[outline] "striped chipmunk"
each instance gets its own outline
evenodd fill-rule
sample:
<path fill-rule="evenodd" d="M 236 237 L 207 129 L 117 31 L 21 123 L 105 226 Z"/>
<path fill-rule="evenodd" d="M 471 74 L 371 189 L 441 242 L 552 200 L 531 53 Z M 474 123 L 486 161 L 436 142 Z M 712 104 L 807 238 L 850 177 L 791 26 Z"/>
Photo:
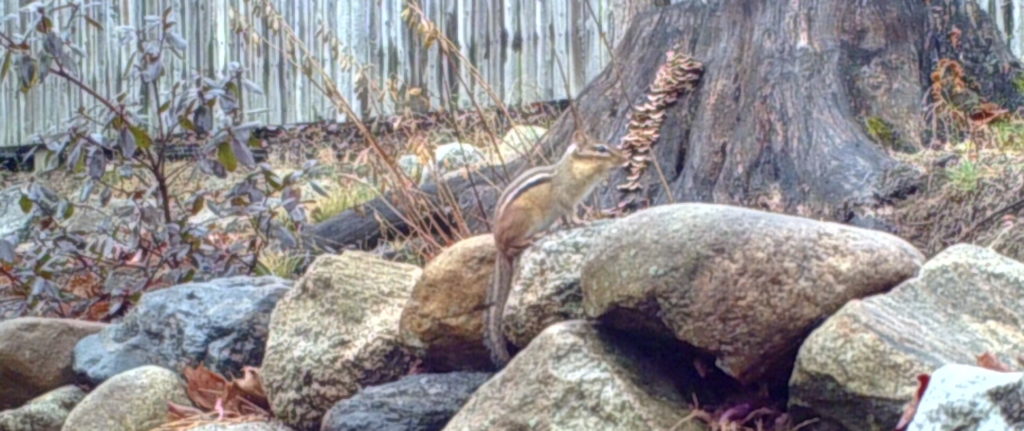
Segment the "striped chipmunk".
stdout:
<path fill-rule="evenodd" d="M 493 232 L 497 252 L 494 275 L 486 296 L 484 340 L 496 367 L 503 367 L 510 359 L 507 342 L 501 329 L 503 312 L 510 292 L 514 262 L 521 252 L 531 244 L 533 240 L 558 219 L 568 219 L 575 223 L 581 223 L 575 211 L 584 198 L 615 168 L 624 164 L 627 158 L 615 147 L 592 140 L 583 131 L 577 131 L 563 156 L 555 164 L 529 169 L 510 182 L 497 201 Z"/>

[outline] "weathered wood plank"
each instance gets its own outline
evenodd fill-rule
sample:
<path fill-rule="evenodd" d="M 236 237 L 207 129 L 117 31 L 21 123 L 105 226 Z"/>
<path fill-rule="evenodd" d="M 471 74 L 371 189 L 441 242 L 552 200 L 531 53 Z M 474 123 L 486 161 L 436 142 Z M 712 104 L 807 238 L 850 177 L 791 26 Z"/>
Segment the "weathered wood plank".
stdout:
<path fill-rule="evenodd" d="M 511 104 L 560 99 L 577 94 L 611 59 L 600 32 L 614 45 L 621 38 L 627 22 L 640 9 L 653 5 L 697 0 L 580 0 L 558 1 L 514 0 L 419 0 L 424 12 L 460 49 L 500 97 Z M 265 44 L 253 46 L 246 36 L 234 31 L 236 23 L 242 22 L 280 48 L 285 39 L 268 31 L 269 23 L 263 19 L 253 20 L 253 2 L 242 0 L 125 0 L 100 3 L 85 12 L 106 27 L 103 33 L 89 26 L 80 26 L 70 39 L 90 54 L 80 66 L 83 80 L 111 97 L 126 91 L 135 101 L 145 98 L 129 67 L 131 44 L 114 36 L 121 26 L 140 26 L 146 15 L 160 14 L 165 7 L 174 6 L 182 34 L 190 42 L 183 59 L 168 58 L 164 93 L 175 80 L 190 79 L 195 71 L 210 74 L 222 71 L 233 60 L 246 67 L 246 78 L 265 89 L 265 95 L 247 94 L 244 104 L 248 120 L 274 124 L 314 121 L 320 119 L 346 120 L 331 103 L 310 85 L 296 66 Z M 486 106 L 492 103 L 464 64 L 452 69 L 450 60 L 440 55 L 437 44 L 426 50 L 419 35 L 399 18 L 405 0 L 355 0 L 340 2 L 329 0 L 271 0 L 322 64 L 358 113 L 377 115 L 406 107 L 389 96 L 387 88 L 421 88 L 429 103 L 409 105 L 417 109 L 470 108 L 473 99 Z M 95 106 L 85 94 L 53 79 L 26 95 L 21 95 L 12 76 L 0 84 L 0 118 L 13 119 L 0 128 L 0 147 L 30 143 L 33 135 L 53 131 L 80 106 Z M 982 0 L 977 3 L 994 15 L 996 24 L 1018 54 L 1024 49 L 1024 32 L 1021 25 L 1024 0 Z M 0 23 L 3 32 L 16 33 L 31 22 L 27 13 Z M 0 17 L 18 13 L 21 0 L 0 0 Z M 554 58 L 565 67 L 566 84 Z M 326 37 L 316 35 L 324 29 Z"/>

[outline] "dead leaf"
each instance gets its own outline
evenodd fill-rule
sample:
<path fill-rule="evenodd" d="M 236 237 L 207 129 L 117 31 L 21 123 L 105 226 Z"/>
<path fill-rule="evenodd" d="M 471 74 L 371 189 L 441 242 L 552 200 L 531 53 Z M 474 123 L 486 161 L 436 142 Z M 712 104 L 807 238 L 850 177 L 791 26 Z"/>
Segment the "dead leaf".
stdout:
<path fill-rule="evenodd" d="M 250 366 L 243 367 L 243 376 L 238 379 L 229 380 L 201 364 L 199 366 L 185 369 L 183 373 L 187 383 L 186 392 L 197 408 L 187 408 L 176 405 L 169 406 L 169 415 L 174 420 L 187 422 L 208 419 L 216 421 L 232 420 L 240 418 L 271 418 L 270 408 L 258 369 Z"/>
<path fill-rule="evenodd" d="M 925 392 L 930 381 L 930 374 L 921 374 L 917 376 L 918 382 L 918 388 L 912 400 L 906 405 L 899 421 L 896 426 L 894 431 L 905 431 L 912 421 L 916 412 L 918 406 Z"/>
<path fill-rule="evenodd" d="M 990 370 L 1002 372 L 1013 372 L 1014 370 L 999 360 L 995 355 L 990 352 L 985 352 L 977 356 L 976 361 L 977 365 Z"/>
<path fill-rule="evenodd" d="M 1010 111 L 990 102 L 985 102 L 980 104 L 979 104 L 975 111 L 970 116 L 972 120 L 976 123 L 984 125 L 1005 117 Z"/>
<path fill-rule="evenodd" d="M 225 378 L 207 368 L 202 363 L 198 367 L 192 368 L 186 368 L 183 373 L 186 379 L 187 385 L 187 393 L 190 399 L 200 408 L 206 411 L 212 411 L 216 405 L 217 400 L 226 390 L 227 382 Z"/>
<path fill-rule="evenodd" d="M 256 415 L 269 416 L 270 406 L 257 368 L 246 366 L 243 370 L 243 375 L 241 379 L 232 380 L 228 385 L 224 394 L 224 406 L 227 411 L 241 415 Z"/>
<path fill-rule="evenodd" d="M 171 421 L 176 421 L 198 416 L 202 415 L 203 411 L 194 407 L 181 405 L 172 402 L 168 402 L 168 416 Z"/>
<path fill-rule="evenodd" d="M 82 317 L 86 320 L 95 321 L 101 321 L 110 316 L 111 310 L 111 304 L 109 300 L 101 300 L 90 305 Z"/>

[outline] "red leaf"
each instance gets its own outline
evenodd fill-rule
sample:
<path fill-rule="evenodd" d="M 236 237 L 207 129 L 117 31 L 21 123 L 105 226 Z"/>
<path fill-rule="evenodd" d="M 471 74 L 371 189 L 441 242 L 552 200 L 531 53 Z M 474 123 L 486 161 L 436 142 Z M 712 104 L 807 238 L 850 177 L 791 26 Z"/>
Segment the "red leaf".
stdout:
<path fill-rule="evenodd" d="M 919 385 L 913 399 L 906 405 L 899 421 L 894 431 L 905 431 L 912 421 L 922 397 L 926 390 L 930 380 L 930 375 L 926 374 L 921 374 L 917 377 Z"/>

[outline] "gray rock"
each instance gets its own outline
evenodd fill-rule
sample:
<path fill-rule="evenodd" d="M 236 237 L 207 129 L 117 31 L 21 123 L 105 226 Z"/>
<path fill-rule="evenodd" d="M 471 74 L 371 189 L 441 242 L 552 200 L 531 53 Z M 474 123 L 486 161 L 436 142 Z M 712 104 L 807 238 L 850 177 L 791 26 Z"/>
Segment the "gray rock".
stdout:
<path fill-rule="evenodd" d="M 189 429 L 189 431 L 292 431 L 292 429 L 281 423 L 276 421 L 270 422 L 251 422 L 232 424 L 220 424 L 216 423 L 203 425 Z"/>
<path fill-rule="evenodd" d="M 75 385 L 68 385 L 53 390 L 31 400 L 20 408 L 0 412 L 0 431 L 60 431 L 69 413 L 86 395 L 85 391 Z"/>
<path fill-rule="evenodd" d="M 500 372 L 477 390 L 463 408 L 453 417 L 444 430 L 457 431 L 529 429 L 548 430 L 668 430 L 683 431 L 706 430 L 699 422 L 683 420 L 688 413 L 685 399 L 676 390 L 668 376 L 660 374 L 643 356 L 620 344 L 611 342 L 593 323 L 574 321 L 555 324 L 543 331 Z"/>
<path fill-rule="evenodd" d="M 339 402 L 325 415 L 320 431 L 358 431 L 365 430 L 388 431 L 440 431 L 463 405 L 476 389 L 491 377 L 491 373 L 473 372 L 455 372 L 444 374 L 425 374 L 408 376 L 394 382 L 364 389 L 348 399 Z"/>
<path fill-rule="evenodd" d="M 105 207 L 101 205 L 98 198 L 88 205 L 76 206 L 74 214 L 65 222 L 65 226 L 69 232 L 84 235 L 112 232 L 115 225 L 117 214 L 129 214 L 137 210 L 134 202 L 127 199 L 112 199 Z"/>
<path fill-rule="evenodd" d="M 849 302 L 814 331 L 801 346 L 795 368 L 790 381 L 790 404 L 793 409 L 804 410 L 852 430 L 890 429 L 898 421 L 903 407 L 912 397 L 917 387 L 916 375 L 930 373 L 943 365 L 951 363 L 974 363 L 978 355 L 989 352 L 1004 363 L 1013 364 L 1024 348 L 1024 265 L 987 249 L 968 245 L 956 245 L 944 251 L 925 264 L 918 275 L 887 293 Z"/>
<path fill-rule="evenodd" d="M 473 145 L 457 142 L 452 142 L 435 147 L 433 163 L 423 164 L 417 155 L 409 154 L 401 156 L 397 161 L 398 165 L 407 176 L 421 184 L 434 180 L 438 177 L 443 178 L 458 171 L 464 167 L 471 167 L 485 161 L 486 157 L 482 151 Z"/>
<path fill-rule="evenodd" d="M 488 233 L 468 238 L 448 248 L 428 263 L 402 315 L 401 324 L 403 338 L 407 343 L 424 351 L 424 364 L 436 371 L 461 370 L 492 370 L 493 366 L 483 341 L 483 314 L 486 291 L 492 281 L 495 251 L 492 234 Z M 580 285 L 580 269 L 593 241 L 611 221 L 596 221 L 585 227 L 554 232 L 541 238 L 520 256 L 509 299 L 504 312 L 503 329 L 508 340 L 521 347 L 525 346 L 546 327 L 557 322 L 584 318 Z"/>
<path fill-rule="evenodd" d="M 228 233 L 244 233 L 248 230 L 252 230 L 247 217 L 241 216 L 224 216 L 215 214 L 207 205 L 200 212 L 190 217 L 189 222 L 204 229 L 219 230 Z M 305 196 L 320 196 L 314 193 L 302 194 Z"/>
<path fill-rule="evenodd" d="M 139 366 L 153 364 L 180 371 L 187 366 L 194 366 L 202 363 L 212 370 L 227 376 L 240 376 L 242 366 L 261 364 L 271 310 L 289 288 L 291 281 L 273 277 L 233 277 L 198 283 L 189 283 L 146 293 L 138 304 L 121 322 L 114 324 L 97 334 L 84 338 L 75 348 L 74 370 L 95 384 L 99 383 L 117 374 Z"/>
<path fill-rule="evenodd" d="M 71 412 L 63 426 L 62 431 L 126 431 L 149 430 L 166 422 L 169 402 L 188 406 L 192 405 L 186 394 L 184 383 L 174 372 L 158 366 L 142 366 L 117 375 L 104 382 L 85 397 Z"/>
<path fill-rule="evenodd" d="M 75 344 L 82 338 L 99 331 L 108 325 L 100 323 L 69 319 L 23 317 L 0 322 L 0 410 L 16 407 L 37 396 L 62 386 L 75 383 L 76 379 L 72 367 L 72 351 Z"/>
<path fill-rule="evenodd" d="M 535 143 L 541 139 L 547 132 L 547 129 L 537 126 L 519 125 L 510 129 L 502 138 L 501 146 L 499 148 L 499 154 L 503 160 L 494 160 L 495 164 L 503 161 L 507 163 L 519 157 L 529 154 Z"/>
<path fill-rule="evenodd" d="M 406 374 L 415 359 L 414 351 L 401 342 L 399 334 L 400 315 L 422 270 L 415 266 L 384 261 L 368 253 L 348 251 L 341 255 L 321 255 L 278 304 L 272 315 L 269 338 L 261 374 L 275 417 L 300 430 L 315 429 L 328 409 L 340 400 L 349 397 L 363 387 L 392 381 Z"/>
<path fill-rule="evenodd" d="M 517 269 L 503 317 L 503 330 L 508 340 L 522 348 L 547 327 L 556 322 L 587 318 L 583 309 L 582 291 L 580 284 L 581 271 L 597 240 L 611 221 L 595 221 L 584 227 L 568 230 L 561 230 L 545 236 L 523 252 L 517 263 Z"/>
<path fill-rule="evenodd" d="M 585 311 L 589 317 L 600 318 L 621 329 L 647 334 L 662 333 L 714 355 L 719 369 L 747 384 L 765 378 L 778 378 L 777 372 L 788 368 L 788 361 L 811 328 L 851 299 L 886 291 L 916 273 L 924 256 L 902 239 L 888 234 L 804 218 L 722 205 L 700 204 L 679 204 L 654 207 L 618 220 L 603 230 L 603 235 L 592 244 L 594 255 L 585 262 L 581 277 Z"/>
<path fill-rule="evenodd" d="M 949 364 L 940 368 L 931 375 L 931 380 L 917 408 L 916 414 L 907 431 L 955 430 L 991 431 L 1024 430 L 1024 373 L 1016 372 L 1011 373 L 994 371 L 972 366 L 957 364 Z"/>
<path fill-rule="evenodd" d="M 0 191 L 0 239 L 6 239 L 10 238 L 19 241 L 24 239 L 31 224 L 32 218 L 32 212 L 26 213 L 22 211 L 19 202 L 22 195 L 20 187 L 10 187 Z"/>
<path fill-rule="evenodd" d="M 397 164 L 404 174 L 410 177 L 414 181 L 418 183 L 424 182 L 426 175 L 424 175 L 424 165 L 420 162 L 419 157 L 413 154 L 407 154 L 397 158 Z"/>
<path fill-rule="evenodd" d="M 453 142 L 436 147 L 434 154 L 435 159 L 439 172 L 443 174 L 457 170 L 464 167 L 470 167 L 483 161 L 485 157 L 483 153 L 477 148 L 469 144 L 458 142 Z"/>

